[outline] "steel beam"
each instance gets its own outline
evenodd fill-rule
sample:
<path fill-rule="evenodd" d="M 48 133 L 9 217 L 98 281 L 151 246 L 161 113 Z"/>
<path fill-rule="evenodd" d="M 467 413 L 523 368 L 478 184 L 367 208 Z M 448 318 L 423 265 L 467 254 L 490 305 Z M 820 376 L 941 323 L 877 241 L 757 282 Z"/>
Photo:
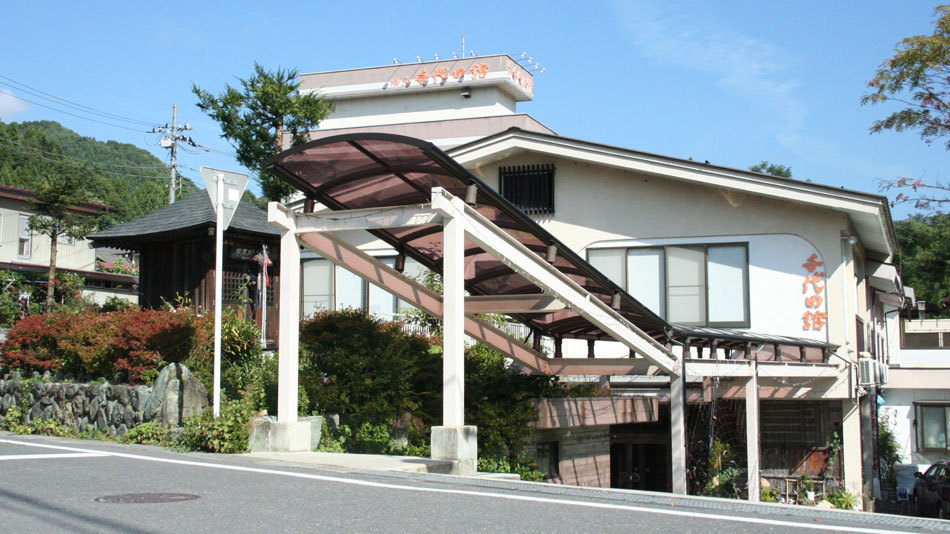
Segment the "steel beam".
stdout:
<path fill-rule="evenodd" d="M 484 296 L 466 296 L 465 301 L 465 312 L 469 314 L 476 313 L 499 313 L 503 314 L 550 313 L 563 310 L 567 307 L 555 297 L 544 295 L 486 295 Z"/>
<path fill-rule="evenodd" d="M 425 204 L 413 206 L 400 206 L 334 211 L 323 211 L 315 213 L 296 214 L 296 225 L 298 234 L 314 232 L 362 230 L 409 227 L 437 224 L 441 224 L 442 216 Z"/>
<path fill-rule="evenodd" d="M 625 319 L 609 306 L 591 295 L 579 285 L 497 226 L 473 209 L 463 204 L 459 207 L 452 202 L 453 196 L 442 188 L 432 188 L 432 207 L 447 217 L 464 220 L 466 236 L 547 293 L 568 304 L 571 309 L 632 350 L 649 359 L 667 374 L 678 375 L 680 370 L 675 356 L 637 327 Z"/>

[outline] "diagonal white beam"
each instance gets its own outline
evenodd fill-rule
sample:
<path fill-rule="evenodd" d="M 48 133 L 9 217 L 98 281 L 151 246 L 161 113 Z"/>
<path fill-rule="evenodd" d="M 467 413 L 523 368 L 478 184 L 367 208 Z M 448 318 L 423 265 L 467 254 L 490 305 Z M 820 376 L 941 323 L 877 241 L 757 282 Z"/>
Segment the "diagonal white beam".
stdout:
<path fill-rule="evenodd" d="M 579 285 L 469 206 L 452 202 L 453 196 L 442 188 L 432 188 L 432 207 L 447 217 L 463 219 L 467 237 L 543 290 L 569 305 L 571 309 L 632 350 L 650 360 L 665 373 L 678 376 L 681 372 L 676 356 L 598 299 L 593 297 Z"/>
<path fill-rule="evenodd" d="M 442 223 L 443 216 L 434 210 L 427 203 L 413 206 L 399 206 L 333 211 L 325 211 L 313 213 L 296 214 L 297 234 L 315 232 L 361 230 L 422 226 Z"/>
<path fill-rule="evenodd" d="M 314 232 L 298 236 L 300 243 L 334 263 L 348 269 L 364 279 L 382 287 L 399 298 L 435 317 L 440 317 L 444 314 L 442 296 L 385 265 L 339 237 L 330 233 Z M 491 346 L 531 369 L 544 374 L 552 374 L 547 357 L 525 345 L 516 339 L 490 324 L 475 317 L 465 316 L 464 328 L 466 334 Z"/>

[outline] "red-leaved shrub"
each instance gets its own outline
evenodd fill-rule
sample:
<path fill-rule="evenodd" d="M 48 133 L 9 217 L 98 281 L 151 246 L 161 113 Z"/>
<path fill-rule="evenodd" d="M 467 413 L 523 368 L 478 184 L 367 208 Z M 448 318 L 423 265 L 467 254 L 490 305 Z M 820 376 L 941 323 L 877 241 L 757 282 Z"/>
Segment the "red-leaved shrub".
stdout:
<path fill-rule="evenodd" d="M 190 310 L 127 310 L 105 313 L 35 315 L 22 318 L 8 333 L 6 342 L 0 349 L 0 364 L 26 372 L 58 371 L 111 378 L 115 373 L 124 372 L 132 383 L 138 382 L 146 371 L 157 370 L 169 363 L 208 358 L 212 327 L 210 316 L 200 317 Z"/>

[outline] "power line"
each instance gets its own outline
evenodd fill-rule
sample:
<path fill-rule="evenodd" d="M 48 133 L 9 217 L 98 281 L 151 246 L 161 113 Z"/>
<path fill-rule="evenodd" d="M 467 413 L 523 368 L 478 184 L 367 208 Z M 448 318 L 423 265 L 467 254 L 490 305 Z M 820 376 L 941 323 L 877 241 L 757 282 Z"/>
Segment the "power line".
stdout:
<path fill-rule="evenodd" d="M 15 145 L 11 145 L 5 144 L 5 139 L 0 139 L 0 147 L 3 147 L 26 156 L 50 162 L 69 166 L 82 169 L 85 165 L 80 162 L 66 161 L 70 159 L 63 157 L 59 159 L 48 158 L 41 155 L 26 151 Z M 150 179 L 160 177 L 156 175 L 143 175 L 111 171 L 101 169 L 95 169 L 100 173 L 124 177 L 141 178 L 146 178 Z"/>
<path fill-rule="evenodd" d="M 66 159 L 77 162 L 86 163 L 98 166 L 110 166 L 126 168 L 141 169 L 165 169 L 167 166 L 161 163 L 149 165 L 129 165 L 114 163 L 97 162 L 95 161 L 81 159 L 43 150 L 9 139 L 1 139 L 8 143 L 12 143 L 29 150 Z"/>
<path fill-rule="evenodd" d="M 154 122 L 143 121 L 103 111 L 71 101 L 43 91 L 17 81 L 0 74 L 0 79 L 8 80 L 0 83 L 12 88 L 18 89 L 53 102 L 67 106 L 81 111 L 85 111 L 91 113 L 110 119 L 150 126 L 154 126 L 158 124 Z"/>
<path fill-rule="evenodd" d="M 56 111 L 75 117 L 94 122 L 136 132 L 142 132 L 143 130 L 132 128 L 87 117 L 73 113 L 57 108 L 39 103 L 22 97 L 12 93 L 13 92 L 5 92 L 9 95 L 20 100 L 42 107 Z"/>

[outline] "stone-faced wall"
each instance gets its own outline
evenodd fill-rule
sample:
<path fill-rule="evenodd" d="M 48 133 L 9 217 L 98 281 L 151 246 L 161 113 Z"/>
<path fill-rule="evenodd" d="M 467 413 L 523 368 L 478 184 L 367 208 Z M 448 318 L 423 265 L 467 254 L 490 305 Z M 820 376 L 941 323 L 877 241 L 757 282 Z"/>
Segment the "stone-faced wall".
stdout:
<path fill-rule="evenodd" d="M 29 423 L 33 419 L 54 420 L 82 431 L 91 426 L 100 431 L 121 436 L 134 426 L 144 421 L 144 408 L 152 392 L 151 387 L 121 385 L 64 383 L 40 381 L 0 380 L 0 415 L 5 417 L 12 406 L 26 406 L 25 422 Z"/>
<path fill-rule="evenodd" d="M 610 487 L 610 426 L 603 425 L 554 430 L 535 430 L 531 438 L 531 442 L 526 451 L 528 456 L 534 459 L 537 444 L 543 442 L 557 442 L 559 463 L 558 468 L 560 476 L 549 478 L 553 482 L 570 485 L 597 487 Z"/>
<path fill-rule="evenodd" d="M 90 426 L 102 432 L 122 436 L 135 425 L 152 420 L 175 426 L 180 425 L 185 418 L 201 413 L 208 405 L 208 395 L 205 386 L 182 364 L 170 364 L 161 371 L 153 387 L 104 384 L 66 383 L 49 381 L 49 372 L 40 380 L 34 372 L 34 379 L 26 381 L 18 379 L 0 380 L 0 417 L 5 417 L 12 406 L 26 407 L 25 422 L 30 423 L 33 419 L 54 420 L 83 432 Z"/>

